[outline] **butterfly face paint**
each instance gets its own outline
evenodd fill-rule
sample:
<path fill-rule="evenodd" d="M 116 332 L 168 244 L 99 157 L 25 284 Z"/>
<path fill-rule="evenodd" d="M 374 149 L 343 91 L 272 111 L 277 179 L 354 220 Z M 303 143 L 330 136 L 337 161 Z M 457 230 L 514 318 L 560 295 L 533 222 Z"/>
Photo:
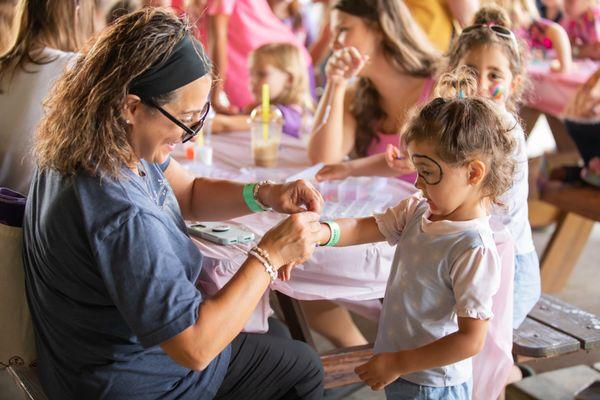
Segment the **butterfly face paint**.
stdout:
<path fill-rule="evenodd" d="M 412 161 L 417 171 L 418 175 L 423 181 L 429 185 L 436 185 L 440 183 L 443 177 L 443 171 L 441 165 L 436 161 L 428 156 L 419 154 L 414 154 L 412 157 Z"/>

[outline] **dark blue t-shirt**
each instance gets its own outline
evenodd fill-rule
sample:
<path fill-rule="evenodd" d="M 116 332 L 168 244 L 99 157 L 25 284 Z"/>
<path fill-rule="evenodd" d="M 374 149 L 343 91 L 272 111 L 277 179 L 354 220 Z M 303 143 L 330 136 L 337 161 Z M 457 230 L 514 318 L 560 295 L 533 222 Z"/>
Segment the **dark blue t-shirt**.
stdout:
<path fill-rule="evenodd" d="M 55 171 L 36 171 L 27 202 L 24 225 L 24 261 L 27 293 L 36 333 L 41 382 L 50 399 L 211 399 L 221 384 L 228 366 L 230 351 L 228 346 L 204 371 L 198 372 L 179 366 L 158 346 L 195 323 L 203 297 L 194 284 L 200 272 L 201 255 L 188 236 L 175 197 L 159 166 L 142 162 L 146 174 L 143 178 L 124 167 L 121 179 L 99 178 L 83 172 L 71 177 L 62 176 Z"/>

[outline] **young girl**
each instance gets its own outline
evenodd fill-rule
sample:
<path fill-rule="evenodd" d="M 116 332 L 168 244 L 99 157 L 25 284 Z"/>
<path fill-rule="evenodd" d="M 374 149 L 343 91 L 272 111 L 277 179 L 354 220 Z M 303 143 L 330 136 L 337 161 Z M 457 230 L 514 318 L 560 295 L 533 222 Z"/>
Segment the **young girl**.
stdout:
<path fill-rule="evenodd" d="M 492 99 L 501 112 L 510 129 L 511 133 L 517 144 L 512 156 L 517 165 L 510 189 L 500 198 L 506 207 L 502 208 L 495 207 L 492 211 L 492 223 L 507 226 L 515 243 L 515 271 L 513 325 L 516 330 L 539 299 L 541 289 L 540 285 L 539 262 L 533 242 L 528 216 L 528 163 L 525 138 L 522 128 L 513 114 L 517 109 L 525 83 L 525 63 L 523 52 L 511 31 L 506 27 L 509 22 L 506 13 L 498 7 L 488 6 L 481 9 L 476 15 L 474 25 L 464 30 L 453 47 L 448 58 L 448 70 L 463 66 L 470 66 L 478 75 L 479 94 Z"/>
<path fill-rule="evenodd" d="M 302 60 L 302 55 L 295 45 L 284 43 L 274 43 L 261 46 L 251 53 L 249 62 L 250 80 L 250 88 L 254 98 L 254 104 L 248 107 L 248 112 L 256 105 L 260 103 L 263 84 L 268 84 L 271 103 L 277 106 L 284 118 L 283 132 L 291 136 L 298 137 L 307 132 L 312 122 L 313 102 L 309 89 L 308 75 Z M 212 128 L 214 133 L 223 132 L 245 130 L 249 129 L 248 115 L 217 115 L 213 121 Z"/>
<path fill-rule="evenodd" d="M 489 222 L 488 206 L 510 187 L 514 165 L 511 155 L 514 148 L 514 140 L 498 110 L 488 99 L 470 96 L 477 85 L 472 81 L 460 86 L 457 94 L 451 98 L 438 97 L 427 104 L 409 121 L 403 136 L 410 159 L 419 174 L 415 185 L 421 191 L 382 214 L 366 218 L 323 222 L 319 235 L 319 243 L 345 246 L 386 240 L 397 248 L 388 282 L 374 350 L 375 354 L 367 363 L 356 368 L 358 376 L 376 391 L 385 387 L 387 399 L 471 398 L 471 359 L 483 346 L 488 321 L 492 316 L 492 297 L 500 285 L 500 263 Z"/>

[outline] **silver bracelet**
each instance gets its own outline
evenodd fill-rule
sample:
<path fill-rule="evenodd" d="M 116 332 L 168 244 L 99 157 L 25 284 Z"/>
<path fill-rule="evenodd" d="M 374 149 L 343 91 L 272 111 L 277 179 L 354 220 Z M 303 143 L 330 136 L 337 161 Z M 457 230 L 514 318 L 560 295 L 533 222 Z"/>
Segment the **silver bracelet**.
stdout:
<path fill-rule="evenodd" d="M 253 249 L 248 252 L 249 257 L 250 255 L 256 258 L 264 267 L 266 271 L 270 277 L 271 282 L 274 282 L 277 278 L 277 273 L 271 263 L 265 258 L 256 251 Z"/>
<path fill-rule="evenodd" d="M 258 194 L 260 187 L 264 185 L 265 184 L 270 184 L 272 185 L 276 183 L 270 180 L 264 180 L 257 183 L 254 188 L 253 195 L 255 201 L 263 210 L 264 211 L 272 211 L 272 208 L 265 206 L 258 198 Z"/>

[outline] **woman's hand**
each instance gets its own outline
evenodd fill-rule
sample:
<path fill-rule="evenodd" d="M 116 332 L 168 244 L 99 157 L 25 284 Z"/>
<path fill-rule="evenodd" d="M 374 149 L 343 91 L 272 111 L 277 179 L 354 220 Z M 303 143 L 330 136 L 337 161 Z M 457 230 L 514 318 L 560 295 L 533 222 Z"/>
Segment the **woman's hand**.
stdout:
<path fill-rule="evenodd" d="M 316 213 L 320 213 L 324 201 L 319 191 L 310 183 L 304 180 L 298 180 L 293 182 L 282 184 L 265 184 L 260 187 L 258 193 L 258 200 L 263 204 L 274 209 L 275 211 L 288 214 L 298 213 L 308 210 Z"/>
<path fill-rule="evenodd" d="M 410 161 L 405 153 L 401 152 L 401 150 L 395 146 L 389 144 L 386 149 L 385 157 L 388 167 L 398 173 L 398 175 L 406 175 L 411 173 L 415 171 Z"/>
<path fill-rule="evenodd" d="M 320 169 L 317 173 L 315 177 L 319 182 L 331 180 L 342 180 L 352 175 L 352 169 L 350 163 L 346 162 L 341 163 L 329 164 Z"/>
<path fill-rule="evenodd" d="M 311 257 L 315 248 L 315 244 L 319 242 L 322 230 L 319 220 L 319 214 L 312 212 L 303 212 L 291 215 L 266 233 L 263 237 L 258 246 L 269 253 L 269 257 L 274 268 L 278 270 L 284 266 L 292 266 L 302 263 Z"/>
<path fill-rule="evenodd" d="M 358 75 L 370 57 L 362 55 L 355 47 L 345 47 L 334 52 L 329 59 L 325 68 L 327 80 L 336 83 L 343 83 L 353 77 Z"/>

